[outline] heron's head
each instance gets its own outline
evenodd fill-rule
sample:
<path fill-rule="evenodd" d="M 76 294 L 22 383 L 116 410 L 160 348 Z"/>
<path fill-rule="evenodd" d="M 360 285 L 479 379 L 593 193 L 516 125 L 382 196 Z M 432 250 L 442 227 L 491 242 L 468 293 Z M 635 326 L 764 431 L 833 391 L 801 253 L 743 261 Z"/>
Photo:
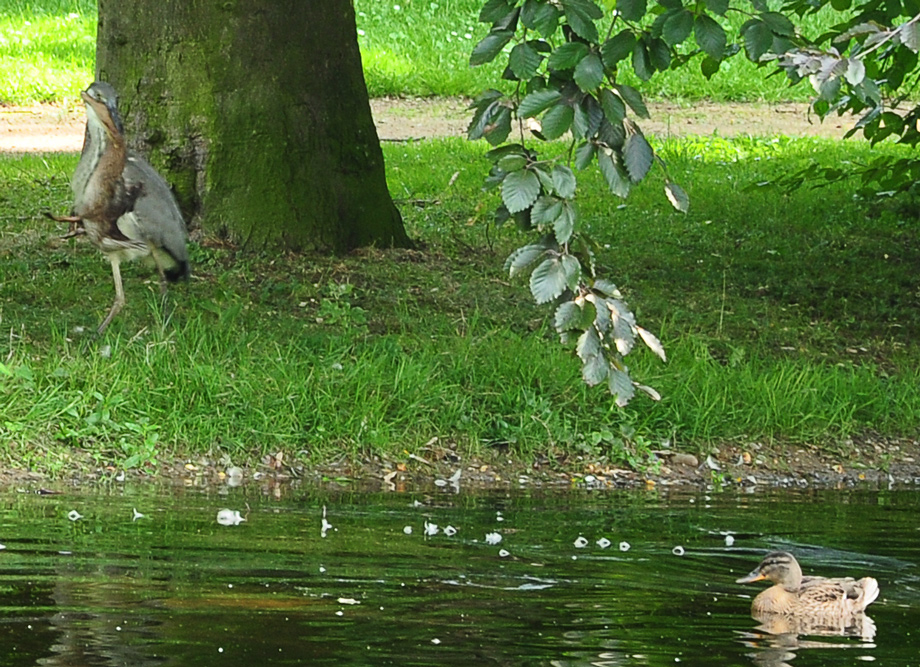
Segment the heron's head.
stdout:
<path fill-rule="evenodd" d="M 96 81 L 88 87 L 86 91 L 81 92 L 81 96 L 85 104 L 88 122 L 104 130 L 110 137 L 123 136 L 125 131 L 117 107 L 117 93 L 110 84 L 100 81 Z"/>

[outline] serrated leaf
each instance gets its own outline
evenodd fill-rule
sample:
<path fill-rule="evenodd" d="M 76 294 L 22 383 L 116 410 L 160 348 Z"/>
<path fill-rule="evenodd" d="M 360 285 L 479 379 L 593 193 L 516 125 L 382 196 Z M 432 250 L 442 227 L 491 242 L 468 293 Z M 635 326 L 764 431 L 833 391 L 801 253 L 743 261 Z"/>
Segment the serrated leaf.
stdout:
<path fill-rule="evenodd" d="M 562 44 L 553 50 L 548 59 L 548 66 L 552 69 L 560 71 L 574 68 L 584 58 L 588 55 L 589 51 L 588 47 L 584 44 L 579 42 L 567 42 Z"/>
<path fill-rule="evenodd" d="M 632 21 L 639 21 L 645 16 L 647 9 L 647 0 L 617 0 L 616 7 L 617 11 L 625 20 Z"/>
<path fill-rule="evenodd" d="M 514 33 L 509 30 L 490 31 L 474 48 L 470 57 L 470 66 L 477 66 L 490 62 L 495 59 L 502 50 L 510 41 Z"/>
<path fill-rule="evenodd" d="M 582 324 L 583 318 L 583 309 L 579 304 L 574 301 L 564 301 L 557 309 L 554 316 L 554 326 L 557 332 L 561 333 L 565 331 L 579 330 L 583 332 L 585 328 Z"/>
<path fill-rule="evenodd" d="M 765 12 L 761 14 L 761 18 L 769 27 L 775 35 L 785 37 L 793 37 L 795 34 L 795 26 L 785 15 L 778 12 Z"/>
<path fill-rule="evenodd" d="M 559 104 L 546 112 L 542 119 L 542 133 L 546 140 L 554 140 L 560 137 L 571 127 L 574 116 L 574 111 L 572 107 L 563 104 Z"/>
<path fill-rule="evenodd" d="M 603 65 L 599 56 L 592 53 L 583 58 L 577 65 L 574 72 L 574 80 L 581 90 L 585 92 L 592 92 L 598 88 L 604 80 L 604 70 Z"/>
<path fill-rule="evenodd" d="M 533 20 L 533 29 L 537 30 L 543 37 L 550 38 L 556 33 L 558 26 L 561 13 L 555 4 L 548 2 L 540 4 L 539 8 L 536 11 Z"/>
<path fill-rule="evenodd" d="M 591 294 L 586 297 L 587 301 L 595 306 L 595 317 L 594 324 L 600 334 L 604 337 L 610 328 L 612 321 L 610 310 L 604 298 L 595 294 Z"/>
<path fill-rule="evenodd" d="M 853 86 L 857 86 L 861 84 L 865 78 L 866 72 L 865 66 L 862 60 L 852 58 L 848 60 L 848 65 L 845 77 L 849 84 Z"/>
<path fill-rule="evenodd" d="M 554 196 L 540 196 L 534 204 L 531 216 L 533 223 L 539 225 L 553 223 L 563 211 L 563 202 Z"/>
<path fill-rule="evenodd" d="M 574 231 L 575 224 L 577 219 L 577 211 L 571 203 L 567 202 L 563 204 L 558 216 L 554 219 L 554 232 L 556 240 L 561 246 L 568 243 Z"/>
<path fill-rule="evenodd" d="M 566 21 L 574 33 L 588 42 L 595 43 L 600 39 L 594 19 L 602 18 L 603 13 L 592 0 L 561 0 Z"/>
<path fill-rule="evenodd" d="M 506 106 L 502 105 L 498 105 L 489 120 L 489 123 L 483 127 L 482 136 L 487 140 L 490 145 L 495 146 L 504 142 L 511 132 L 511 110 Z"/>
<path fill-rule="evenodd" d="M 559 297 L 565 290 L 567 286 L 567 278 L 565 269 L 559 258 L 548 258 L 536 267 L 531 275 L 530 282 L 531 292 L 537 304 L 547 303 Z"/>
<path fill-rule="evenodd" d="M 577 179 L 571 169 L 565 165 L 558 164 L 553 167 L 552 174 L 553 187 L 558 195 L 563 198 L 569 199 L 574 196 L 577 183 Z"/>
<path fill-rule="evenodd" d="M 637 183 L 644 179 L 648 172 L 653 162 L 654 156 L 654 152 L 651 146 L 645 137 L 639 132 L 628 132 L 623 151 L 624 163 L 628 174 L 633 183 Z"/>
<path fill-rule="evenodd" d="M 773 44 L 773 34 L 769 27 L 763 22 L 756 19 L 752 19 L 743 26 L 741 32 L 747 57 L 753 62 L 759 62 L 762 56 L 768 52 Z"/>
<path fill-rule="evenodd" d="M 528 162 L 527 158 L 523 155 L 512 153 L 501 158 L 497 163 L 498 168 L 507 173 L 521 170 L 526 166 Z"/>
<path fill-rule="evenodd" d="M 615 284 L 605 279 L 600 278 L 594 281 L 592 285 L 593 290 L 605 296 L 619 299 L 623 297 Z"/>
<path fill-rule="evenodd" d="M 723 58 L 727 41 L 725 32 L 721 25 L 705 13 L 697 17 L 694 24 L 694 33 L 697 43 L 704 52 L 714 59 L 719 60 Z"/>
<path fill-rule="evenodd" d="M 504 269 L 512 278 L 520 274 L 529 272 L 534 265 L 544 256 L 548 249 L 544 244 L 530 244 L 517 249 L 509 255 L 504 264 Z"/>
<path fill-rule="evenodd" d="M 528 94 L 521 102 L 518 109 L 518 116 L 522 118 L 526 118 L 535 116 L 555 104 L 562 96 L 558 90 L 552 89 L 545 89 Z"/>
<path fill-rule="evenodd" d="M 526 209 L 532 206 L 539 195 L 541 189 L 539 179 L 531 170 L 521 170 L 507 174 L 502 185 L 502 201 L 512 214 Z"/>
<path fill-rule="evenodd" d="M 610 310 L 613 323 L 613 330 L 614 342 L 618 352 L 625 357 L 633 348 L 635 341 L 636 327 L 634 315 L 623 302 L 617 299 L 607 299 L 606 302 Z"/>
<path fill-rule="evenodd" d="M 648 51 L 647 46 L 644 42 L 638 42 L 632 53 L 632 66 L 635 73 L 642 81 L 648 81 L 654 73 L 654 67 L 652 66 Z"/>
<path fill-rule="evenodd" d="M 920 29 L 916 22 L 908 22 L 900 27 L 898 31 L 899 35 L 899 41 L 913 53 L 917 53 L 920 48 Z"/>
<path fill-rule="evenodd" d="M 625 117 L 626 111 L 625 105 L 622 100 L 609 89 L 604 89 L 599 92 L 600 103 L 606 118 L 612 124 L 620 124 Z"/>
<path fill-rule="evenodd" d="M 542 61 L 542 57 L 532 45 L 526 42 L 515 45 L 509 55 L 509 67 L 517 78 L 524 81 L 529 81 L 536 73 Z"/>
<path fill-rule="evenodd" d="M 627 29 L 625 29 L 613 37 L 605 41 L 601 48 L 601 55 L 604 65 L 609 68 L 615 67 L 618 62 L 629 56 L 635 46 L 637 39 L 633 32 Z"/>
<path fill-rule="evenodd" d="M 505 17 L 513 8 L 508 0 L 488 0 L 481 9 L 479 15 L 479 21 L 485 23 L 493 23 Z"/>
<path fill-rule="evenodd" d="M 576 169 L 581 170 L 590 165 L 595 155 L 596 149 L 593 143 L 588 142 L 584 142 L 577 147 L 575 151 L 575 156 L 574 165 Z"/>
<path fill-rule="evenodd" d="M 566 278 L 566 285 L 571 291 L 576 291 L 581 278 L 581 265 L 577 258 L 570 254 L 566 254 L 561 256 L 561 261 Z M 567 205 L 571 208 L 571 203 Z"/>
<path fill-rule="evenodd" d="M 592 137 L 597 133 L 604 118 L 604 113 L 595 99 L 592 95 L 586 95 L 578 102 L 573 105 L 574 113 L 572 131 L 577 139 L 586 139 Z"/>
<path fill-rule="evenodd" d="M 616 368 L 610 367 L 608 374 L 608 389 L 610 394 L 614 396 L 616 405 L 620 407 L 625 407 L 634 396 L 635 392 L 635 388 L 632 381 L 627 373 Z"/>
<path fill-rule="evenodd" d="M 605 381 L 610 367 L 609 362 L 602 354 L 598 354 L 583 362 L 582 375 L 583 381 L 589 386 L 593 387 Z"/>
<path fill-rule="evenodd" d="M 662 31 L 662 36 L 669 45 L 674 46 L 683 43 L 693 31 L 694 21 L 694 14 L 686 9 L 682 9 L 675 12 L 669 17 L 665 21 Z"/>
<path fill-rule="evenodd" d="M 614 87 L 616 92 L 625 102 L 639 117 L 649 119 L 650 115 L 640 93 L 634 88 L 625 84 L 618 84 Z"/>
<path fill-rule="evenodd" d="M 654 38 L 648 44 L 648 53 L 652 66 L 659 71 L 665 71 L 669 68 L 671 60 L 671 53 L 669 47 L 663 39 L 659 38 Z"/>
<path fill-rule="evenodd" d="M 601 148 L 597 154 L 599 167 L 607 182 L 609 188 L 612 193 L 624 199 L 628 196 L 631 186 L 629 178 L 616 159 L 613 151 L 608 148 Z"/>
<path fill-rule="evenodd" d="M 688 213 L 690 201 L 686 192 L 678 185 L 667 180 L 665 187 L 665 193 L 672 206 L 677 210 L 683 213 Z"/>
<path fill-rule="evenodd" d="M 729 0 L 704 0 L 704 3 L 709 10 L 714 13 L 721 16 L 725 15 L 729 7 Z"/>
<path fill-rule="evenodd" d="M 720 69 L 721 61 L 716 60 L 707 55 L 701 62 L 700 66 L 701 72 L 707 79 L 711 79 Z"/>
<path fill-rule="evenodd" d="M 644 328 L 637 326 L 636 329 L 645 344 L 663 361 L 667 361 L 666 353 L 659 339 L 653 334 Z"/>
<path fill-rule="evenodd" d="M 583 362 L 589 361 L 588 360 L 601 354 L 601 342 L 597 332 L 593 327 L 589 327 L 578 339 L 576 347 L 576 353 Z"/>

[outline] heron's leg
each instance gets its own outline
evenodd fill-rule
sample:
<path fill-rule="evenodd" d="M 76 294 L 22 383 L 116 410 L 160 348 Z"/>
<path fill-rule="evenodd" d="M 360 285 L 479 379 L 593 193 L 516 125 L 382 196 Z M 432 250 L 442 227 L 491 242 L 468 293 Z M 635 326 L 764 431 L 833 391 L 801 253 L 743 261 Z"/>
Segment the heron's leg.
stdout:
<path fill-rule="evenodd" d="M 121 311 L 125 304 L 125 297 L 122 280 L 120 273 L 120 258 L 113 254 L 110 258 L 115 286 L 116 294 L 115 300 L 108 314 L 97 330 L 97 333 L 101 335 L 105 330 L 115 316 Z"/>

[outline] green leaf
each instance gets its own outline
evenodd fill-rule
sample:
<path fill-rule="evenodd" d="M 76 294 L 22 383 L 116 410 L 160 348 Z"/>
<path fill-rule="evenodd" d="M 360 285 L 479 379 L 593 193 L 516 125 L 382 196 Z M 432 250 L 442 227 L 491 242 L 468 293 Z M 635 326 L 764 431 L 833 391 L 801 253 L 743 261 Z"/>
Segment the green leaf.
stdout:
<path fill-rule="evenodd" d="M 535 203 L 532 210 L 531 215 L 532 222 L 539 225 L 553 223 L 563 211 L 563 202 L 555 196 L 540 196 Z"/>
<path fill-rule="evenodd" d="M 526 209 L 532 206 L 539 195 L 541 189 L 539 179 L 533 172 L 525 170 L 508 173 L 502 185 L 502 201 L 512 214 Z"/>
<path fill-rule="evenodd" d="M 607 182 L 609 188 L 612 193 L 624 199 L 628 196 L 631 186 L 629 178 L 616 158 L 614 152 L 608 148 L 601 148 L 597 154 L 599 167 Z"/>
<path fill-rule="evenodd" d="M 760 20 L 755 19 L 751 19 L 742 26 L 741 32 L 747 57 L 754 62 L 759 62 L 762 56 L 769 51 L 773 43 L 773 34 L 768 25 Z"/>
<path fill-rule="evenodd" d="M 559 196 L 565 199 L 570 199 L 574 196 L 577 184 L 577 180 L 574 174 L 570 168 L 561 164 L 556 164 L 552 171 L 552 178 L 554 189 Z"/>
<path fill-rule="evenodd" d="M 552 106 L 562 97 L 561 93 L 557 90 L 553 89 L 545 89 L 528 94 L 522 101 L 518 109 L 518 116 L 522 118 L 526 118 L 535 116 Z"/>
<path fill-rule="evenodd" d="M 683 213 L 688 213 L 690 201 L 686 192 L 678 185 L 668 180 L 665 186 L 665 193 L 672 206 L 677 210 Z"/>
<path fill-rule="evenodd" d="M 470 61 L 470 66 L 478 66 L 490 62 L 495 59 L 502 50 L 510 41 L 514 33 L 509 30 L 500 30 L 491 32 L 478 43 L 474 48 L 471 54 Z"/>
<path fill-rule="evenodd" d="M 518 153 L 515 153 L 504 156 L 497 162 L 498 168 L 505 172 L 509 173 L 523 169 L 527 165 L 528 161 L 526 157 Z"/>
<path fill-rule="evenodd" d="M 555 140 L 564 134 L 571 126 L 574 116 L 574 110 L 569 106 L 563 104 L 559 104 L 548 111 L 542 118 L 541 127 L 543 136 L 548 140 Z"/>
<path fill-rule="evenodd" d="M 602 89 L 599 94 L 599 98 L 601 106 L 608 121 L 613 124 L 620 124 L 626 115 L 626 109 L 622 100 L 609 89 Z"/>
<path fill-rule="evenodd" d="M 493 23 L 503 18 L 514 9 L 509 0 L 488 0 L 481 9 L 479 15 L 479 21 L 483 23 Z"/>
<path fill-rule="evenodd" d="M 674 46 L 680 44 L 689 37 L 693 30 L 694 22 L 694 14 L 684 8 L 673 13 L 665 22 L 662 32 L 662 36 L 669 45 Z"/>
<path fill-rule="evenodd" d="M 583 309 L 579 304 L 573 301 L 566 301 L 559 305 L 554 316 L 554 326 L 557 332 L 577 330 L 582 331 L 586 328 L 583 323 L 584 314 Z"/>
<path fill-rule="evenodd" d="M 517 249 L 507 258 L 504 265 L 504 269 L 508 272 L 510 277 L 529 272 L 532 268 L 546 253 L 548 249 L 545 245 L 539 244 L 530 244 Z"/>
<path fill-rule="evenodd" d="M 495 146 L 504 142 L 511 132 L 511 110 L 507 107 L 503 105 L 499 105 L 496 111 L 491 118 L 490 122 L 483 128 L 482 136 L 488 141 L 490 145 Z"/>
<path fill-rule="evenodd" d="M 602 354 L 602 348 L 601 341 L 597 332 L 593 326 L 587 329 L 579 338 L 576 347 L 576 353 L 583 362 L 587 362 L 591 358 L 598 356 Z"/>
<path fill-rule="evenodd" d="M 566 275 L 567 287 L 573 292 L 577 290 L 581 277 L 581 264 L 577 258 L 570 254 L 566 254 L 562 256 L 561 261 Z"/>
<path fill-rule="evenodd" d="M 552 69 L 561 71 L 574 68 L 580 61 L 588 55 L 589 51 L 588 47 L 584 44 L 579 42 L 566 42 L 557 47 L 550 55 L 548 61 L 548 66 Z"/>
<path fill-rule="evenodd" d="M 613 68 L 618 62 L 624 59 L 631 53 L 635 46 L 637 41 L 635 34 L 630 29 L 625 29 L 606 41 L 601 48 L 601 54 L 604 65 L 609 68 Z"/>
<path fill-rule="evenodd" d="M 561 0 L 567 23 L 575 34 L 588 42 L 595 43 L 600 39 L 594 20 L 603 16 L 603 12 L 590 0 Z"/>
<path fill-rule="evenodd" d="M 600 86 L 604 79 L 604 70 L 603 65 L 599 56 L 592 53 L 581 60 L 576 67 L 574 73 L 574 78 L 576 83 L 583 92 L 592 92 Z"/>
<path fill-rule="evenodd" d="M 532 28 L 537 31 L 545 38 L 550 38 L 556 33 L 561 13 L 559 9 L 553 4 L 549 2 L 544 2 L 539 4 L 533 15 L 532 24 Z"/>
<path fill-rule="evenodd" d="M 571 202 L 564 202 L 560 214 L 554 221 L 554 234 L 557 242 L 561 245 L 568 243 L 574 231 L 575 224 L 577 220 L 577 210 Z"/>
<path fill-rule="evenodd" d="M 649 119 L 650 115 L 640 93 L 634 88 L 625 84 L 618 84 L 614 87 L 616 92 L 639 117 Z"/>
<path fill-rule="evenodd" d="M 581 170 L 587 167 L 593 160 L 596 150 L 594 144 L 589 142 L 584 142 L 577 147 L 575 151 L 575 161 L 574 159 L 575 168 Z"/>
<path fill-rule="evenodd" d="M 648 53 L 652 66 L 659 71 L 665 71 L 669 68 L 671 60 L 671 52 L 666 42 L 662 39 L 658 38 L 654 38 L 648 44 Z"/>
<path fill-rule="evenodd" d="M 795 33 L 795 28 L 791 21 L 783 14 L 776 12 L 765 12 L 761 14 L 761 19 L 767 24 L 774 34 L 784 37 L 794 37 Z"/>
<path fill-rule="evenodd" d="M 721 62 L 707 55 L 703 59 L 700 64 L 701 73 L 708 79 L 715 75 L 720 69 Z"/>
<path fill-rule="evenodd" d="M 531 44 L 526 42 L 518 44 L 514 47 L 509 55 L 509 67 L 517 78 L 524 81 L 529 81 L 536 73 L 542 61 L 542 57 Z"/>
<path fill-rule="evenodd" d="M 627 138 L 624 147 L 623 154 L 625 166 L 631 180 L 635 183 L 642 181 L 648 173 L 654 158 L 654 151 L 649 143 L 641 132 L 627 132 Z"/>
<path fill-rule="evenodd" d="M 726 35 L 724 29 L 713 19 L 709 15 L 702 14 L 696 18 L 694 26 L 694 33 L 697 43 L 704 52 L 714 59 L 719 60 L 723 58 L 727 41 Z"/>
<path fill-rule="evenodd" d="M 554 257 L 546 259 L 535 268 L 530 278 L 530 286 L 531 292 L 537 304 L 547 303 L 559 297 L 565 290 L 567 286 L 567 278 L 565 269 L 559 258 Z"/>
<path fill-rule="evenodd" d="M 635 388 L 631 379 L 627 373 L 616 368 L 611 367 L 608 374 L 608 387 L 610 394 L 615 397 L 615 402 L 618 407 L 625 407 L 635 395 Z"/>
<path fill-rule="evenodd" d="M 646 44 L 640 41 L 633 50 L 632 59 L 632 63 L 633 69 L 638 77 L 644 81 L 648 81 L 654 73 L 654 69 L 651 63 Z"/>
<path fill-rule="evenodd" d="M 610 367 L 609 362 L 602 354 L 598 354 L 583 362 L 582 377 L 585 384 L 592 387 L 604 382 L 607 378 Z"/>
<path fill-rule="evenodd" d="M 711 12 L 720 16 L 724 16 L 729 8 L 729 0 L 704 0 L 704 3 Z"/>
<path fill-rule="evenodd" d="M 622 18 L 629 21 L 639 21 L 645 16 L 647 9 L 647 0 L 617 0 L 616 8 Z"/>

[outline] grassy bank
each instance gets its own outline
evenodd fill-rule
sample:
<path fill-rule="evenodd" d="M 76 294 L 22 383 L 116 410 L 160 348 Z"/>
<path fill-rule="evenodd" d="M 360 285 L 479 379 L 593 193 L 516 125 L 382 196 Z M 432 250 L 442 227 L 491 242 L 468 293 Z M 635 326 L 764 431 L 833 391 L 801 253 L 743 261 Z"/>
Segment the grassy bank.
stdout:
<path fill-rule="evenodd" d="M 136 467 L 178 453 L 227 453 L 236 461 L 279 450 L 308 461 L 416 451 L 434 438 L 467 454 L 509 449 L 524 458 L 579 453 L 640 466 L 648 450 L 669 445 L 699 451 L 716 442 L 815 441 L 837 448 L 849 436 L 875 430 L 891 435 L 916 435 L 920 406 L 916 390 L 920 377 L 920 300 L 915 279 L 920 253 L 914 211 L 857 202 L 845 186 L 782 196 L 770 188 L 745 189 L 816 158 L 827 165 L 866 158 L 867 148 L 811 139 L 688 140 L 658 145 L 674 177 L 686 187 L 694 203 L 686 217 L 672 212 L 655 181 L 639 188 L 625 207 L 607 195 L 599 179 L 581 181 L 579 204 L 603 248 L 599 263 L 621 285 L 643 324 L 662 336 L 670 358 L 666 365 L 647 353 L 630 355 L 634 376 L 656 387 L 665 397 L 658 405 L 642 398 L 618 411 L 605 393 L 582 387 L 577 362 L 554 341 L 546 311 L 531 304 L 526 285 L 508 282 L 500 270 L 505 255 L 522 239 L 512 230 L 487 225 L 492 202 L 480 193 L 484 147 L 452 139 L 386 147 L 391 189 L 423 251 L 364 251 L 348 257 L 251 257 L 208 242 L 192 247 L 193 283 L 172 289 L 164 308 L 152 271 L 136 264 L 124 269 L 128 305 L 101 340 L 90 334 L 111 303 L 113 291 L 108 263 L 83 240 L 57 240 L 62 230 L 37 215 L 42 210 L 66 211 L 75 156 L 0 157 L 0 174 L 8 216 L 0 230 L 0 435 L 11 462 L 64 467 L 72 447 L 89 447 L 101 461 Z"/>
<path fill-rule="evenodd" d="M 468 64 L 471 49 L 487 30 L 477 19 L 482 0 L 405 0 L 398 2 L 355 0 L 357 22 L 367 84 L 371 95 L 472 96 L 501 84 L 498 64 L 472 69 Z M 0 102 L 22 104 L 37 102 L 72 102 L 92 78 L 94 70 L 96 17 L 96 0 L 0 0 Z M 623 82 L 639 86 L 646 95 L 673 100 L 758 101 L 807 100 L 811 92 L 804 87 L 788 88 L 783 76 L 765 77 L 766 71 L 755 67 L 741 56 L 724 63 L 721 72 L 708 81 L 697 65 L 656 75 L 651 82 L 641 83 L 627 70 Z M 832 15 L 818 15 L 802 20 L 806 29 L 817 34 L 836 21 Z M 734 35 L 746 16 L 730 13 L 724 21 Z"/>

